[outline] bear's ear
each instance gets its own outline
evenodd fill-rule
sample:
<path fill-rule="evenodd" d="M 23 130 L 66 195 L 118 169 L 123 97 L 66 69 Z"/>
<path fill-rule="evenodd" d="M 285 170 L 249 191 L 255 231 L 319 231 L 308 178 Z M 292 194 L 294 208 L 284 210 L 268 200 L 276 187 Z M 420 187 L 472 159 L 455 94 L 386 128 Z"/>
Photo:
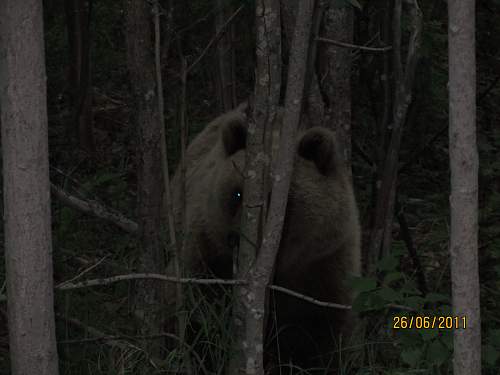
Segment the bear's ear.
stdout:
<path fill-rule="evenodd" d="M 326 176 L 331 174 L 335 168 L 335 145 L 334 136 L 332 132 L 324 128 L 318 127 L 313 127 L 304 134 L 301 139 L 298 146 L 298 154 L 303 158 L 314 162 L 320 173 Z"/>
<path fill-rule="evenodd" d="M 245 148 L 246 146 L 247 130 L 245 124 L 240 121 L 236 119 L 233 119 L 227 123 L 223 126 L 222 133 L 222 138 L 224 149 L 228 157 L 232 155 L 238 151 Z"/>

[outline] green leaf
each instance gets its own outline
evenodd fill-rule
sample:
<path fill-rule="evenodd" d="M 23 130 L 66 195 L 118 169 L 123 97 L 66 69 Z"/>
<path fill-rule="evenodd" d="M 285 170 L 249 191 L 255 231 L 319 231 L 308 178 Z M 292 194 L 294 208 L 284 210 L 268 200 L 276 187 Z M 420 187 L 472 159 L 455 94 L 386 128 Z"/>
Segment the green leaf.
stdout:
<path fill-rule="evenodd" d="M 494 347 L 499 348 L 500 348 L 500 329 L 493 329 L 489 331 L 489 341 Z"/>
<path fill-rule="evenodd" d="M 393 289 L 388 287 L 382 287 L 377 293 L 378 296 L 382 299 L 387 302 L 394 302 L 400 299 L 401 297 L 400 293 Z"/>
<path fill-rule="evenodd" d="M 375 289 L 376 287 L 376 280 L 371 278 L 363 277 L 353 277 L 351 280 L 351 286 L 354 291 L 360 293 L 367 292 Z"/>
<path fill-rule="evenodd" d="M 440 365 L 446 361 L 450 355 L 450 353 L 448 349 L 439 341 L 434 341 L 428 346 L 427 351 L 427 359 L 431 364 L 436 365 Z"/>
<path fill-rule="evenodd" d="M 416 367 L 418 364 L 422 355 L 422 353 L 421 349 L 417 348 L 407 348 L 401 353 L 401 357 L 402 361 L 412 367 Z"/>
<path fill-rule="evenodd" d="M 424 341 L 430 341 L 435 338 L 439 336 L 439 330 L 437 329 L 421 329 L 417 330 Z"/>
<path fill-rule="evenodd" d="M 397 332 L 397 336 L 399 340 L 399 341 L 403 347 L 410 348 L 415 346 L 422 345 L 422 340 L 420 336 L 419 335 L 417 330 L 410 330 L 404 329 L 402 330 L 398 330 Z"/>
<path fill-rule="evenodd" d="M 367 304 L 369 297 L 367 293 L 360 293 L 354 300 L 352 304 L 352 309 L 356 312 L 362 312 L 367 310 Z"/>
<path fill-rule="evenodd" d="M 421 309 L 425 302 L 425 299 L 419 296 L 412 296 L 405 298 L 403 302 L 404 305 L 408 306 L 417 310 Z"/>
<path fill-rule="evenodd" d="M 499 356 L 499 353 L 497 349 L 490 345 L 484 345 L 482 348 L 482 357 L 487 364 L 491 366 L 495 365 L 496 362 Z"/>
<path fill-rule="evenodd" d="M 392 255 L 388 255 L 383 258 L 378 262 L 377 267 L 379 270 L 384 271 L 394 271 L 399 263 L 399 260 Z"/>
<path fill-rule="evenodd" d="M 443 294 L 435 293 L 430 293 L 426 295 L 426 300 L 431 303 L 436 302 L 448 302 L 450 298 L 449 296 Z"/>
<path fill-rule="evenodd" d="M 403 274 L 400 272 L 390 272 L 392 273 L 388 273 L 384 278 L 384 284 L 388 285 L 393 282 L 399 280 L 403 278 Z"/>
<path fill-rule="evenodd" d="M 452 351 L 454 347 L 453 344 L 453 331 L 451 330 L 444 330 L 440 331 L 441 335 L 441 341 L 448 349 L 448 350 Z"/>

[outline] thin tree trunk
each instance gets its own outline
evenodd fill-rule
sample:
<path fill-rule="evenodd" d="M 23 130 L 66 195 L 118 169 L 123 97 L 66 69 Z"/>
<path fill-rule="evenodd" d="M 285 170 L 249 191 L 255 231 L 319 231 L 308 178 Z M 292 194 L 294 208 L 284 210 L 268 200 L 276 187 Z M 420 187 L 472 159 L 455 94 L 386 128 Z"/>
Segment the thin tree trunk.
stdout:
<path fill-rule="evenodd" d="M 249 269 L 249 283 L 240 288 L 239 295 L 246 309 L 246 313 L 243 327 L 245 334 L 242 342 L 243 354 L 239 359 L 238 367 L 232 367 L 247 374 L 264 374 L 263 362 L 264 332 L 266 320 L 267 288 L 272 280 L 274 264 L 281 237 L 295 155 L 295 134 L 298 128 L 301 116 L 310 38 L 315 0 L 304 0 L 299 2 L 290 56 L 285 103 L 285 111 L 280 139 L 280 146 L 272 183 L 272 194 L 259 252 L 254 266 Z M 273 9 L 257 7 L 257 17 L 265 9 L 264 15 L 268 14 L 272 19 L 279 16 L 279 5 L 277 1 Z M 277 19 L 272 24 L 280 24 Z M 270 32 L 264 28 L 261 32 Z M 262 83 L 257 80 L 257 85 Z"/>
<path fill-rule="evenodd" d="M 481 336 L 478 261 L 478 157 L 476 141 L 476 71 L 475 48 L 475 0 L 448 0 L 449 24 L 448 28 L 449 48 L 449 106 L 450 126 L 449 130 L 450 148 L 451 194 L 450 198 L 451 218 L 451 231 L 450 246 L 453 310 L 455 316 L 467 317 L 467 329 L 454 329 L 454 347 L 453 364 L 455 375 L 479 375 L 481 371 Z"/>
<path fill-rule="evenodd" d="M 304 113 L 307 117 L 307 121 L 305 121 L 300 125 L 304 127 L 320 126 L 324 126 L 324 115 L 325 105 L 321 91 L 321 87 L 316 69 L 317 43 L 315 38 L 319 36 L 320 30 L 322 24 L 325 6 L 323 1 L 318 1 L 313 16 L 311 38 L 311 47 L 309 52 L 308 63 L 304 93 L 305 97 Z M 284 36 L 284 46 L 283 50 L 284 60 L 288 59 L 293 36 L 296 19 L 298 0 L 281 0 L 282 23 L 283 22 L 282 28 Z"/>
<path fill-rule="evenodd" d="M 220 111 L 224 113 L 235 107 L 235 95 L 234 86 L 235 82 L 234 61 L 233 34 L 234 26 L 231 24 L 225 34 L 221 38 L 217 44 L 216 51 L 217 81 L 216 83 L 218 95 Z M 224 26 L 227 19 L 232 13 L 232 6 L 224 0 L 216 0 L 216 5 L 217 9 L 215 21 L 216 33 L 219 33 Z"/>
<path fill-rule="evenodd" d="M 138 266 L 138 272 L 164 273 L 165 269 L 164 253 L 161 238 L 161 201 L 162 195 L 161 142 L 161 120 L 158 108 L 157 90 L 155 76 L 155 63 L 153 57 L 153 34 L 151 18 L 151 4 L 142 0 L 126 0 L 126 29 L 128 65 L 136 106 L 136 121 L 138 128 L 138 148 L 137 152 L 138 170 L 138 216 L 140 252 Z M 136 317 L 140 320 L 138 330 L 141 335 L 150 335 L 159 334 L 162 330 L 163 319 L 161 312 L 164 296 L 164 287 L 161 283 L 151 280 L 137 281 L 134 304 L 134 310 Z M 157 342 L 148 343 L 148 350 L 150 355 L 159 355 L 160 351 Z"/>
<path fill-rule="evenodd" d="M 237 262 L 238 266 L 236 277 L 247 278 L 250 268 L 254 265 L 257 251 L 255 244 L 260 244 L 262 233 L 262 227 L 266 209 L 263 204 L 269 189 L 268 177 L 270 166 L 261 155 L 266 153 L 268 161 L 271 155 L 271 150 L 266 140 L 271 138 L 273 124 L 277 115 L 281 89 L 281 38 L 280 7 L 279 0 L 259 0 L 256 6 L 256 42 L 257 60 L 255 90 L 255 100 L 249 120 L 249 133 L 246 150 L 247 156 L 245 175 L 247 176 L 244 187 L 243 206 L 241 229 L 241 237 Z M 233 353 L 228 368 L 228 375 L 238 374 L 244 371 L 254 371 L 258 374 L 263 373 L 262 350 L 257 353 L 258 358 L 250 355 L 247 343 L 251 342 L 254 350 L 254 343 L 263 345 L 263 328 L 258 332 L 254 332 L 258 337 L 253 337 L 246 323 L 248 308 L 246 297 L 250 291 L 246 288 L 234 287 L 234 293 L 235 299 L 233 307 L 233 327 L 235 334 Z M 257 362 L 246 362 L 251 358 Z M 263 304 L 260 309 L 265 309 Z"/>
<path fill-rule="evenodd" d="M 338 134 L 339 144 L 342 149 L 342 154 L 350 172 L 351 154 L 351 56 L 352 53 L 350 49 L 329 44 L 321 49 L 320 62 L 321 70 L 320 75 L 322 78 L 323 83 L 322 87 L 327 99 L 325 125 L 329 128 L 333 130 Z M 335 1 L 330 1 L 330 5 L 325 12 L 322 36 L 338 41 L 352 44 L 353 40 L 353 25 L 354 19 L 352 6 L 350 4 L 339 8 Z"/>
<path fill-rule="evenodd" d="M 49 173 L 47 110 L 46 103 L 46 83 L 43 16 L 42 2 L 33 0 L 1 0 L 0 5 L 0 45 L 2 49 L 0 56 L 0 103 L 2 119 L 2 143 L 6 273 L 7 281 L 9 339 L 12 375 L 34 374 L 58 375 L 58 359 L 56 343 L 54 315 L 51 223 Z"/>
<path fill-rule="evenodd" d="M 373 226 L 370 236 L 368 258 L 368 271 L 373 272 L 376 261 L 381 254 L 386 254 L 389 250 L 392 237 L 391 235 L 394 212 L 394 201 L 396 194 L 396 189 L 399 155 L 404 125 L 409 106 L 412 100 L 413 82 L 419 55 L 418 50 L 421 41 L 422 15 L 417 0 L 413 0 L 410 5 L 410 19 L 412 30 L 409 40 L 405 66 L 402 62 L 401 52 L 402 31 L 401 27 L 402 7 L 402 0 L 395 0 L 394 4 L 393 25 L 393 54 L 394 76 L 394 95 L 392 116 L 393 120 L 393 127 L 383 167 L 383 173 L 378 191 Z"/>
<path fill-rule="evenodd" d="M 92 127 L 92 103 L 90 55 L 90 25 L 92 2 L 88 0 L 66 0 L 65 5 L 70 55 L 69 78 L 72 112 L 72 120 L 70 124 L 71 127 L 76 126 L 76 131 L 71 131 L 78 136 L 80 147 L 89 152 L 95 152 L 95 146 Z"/>

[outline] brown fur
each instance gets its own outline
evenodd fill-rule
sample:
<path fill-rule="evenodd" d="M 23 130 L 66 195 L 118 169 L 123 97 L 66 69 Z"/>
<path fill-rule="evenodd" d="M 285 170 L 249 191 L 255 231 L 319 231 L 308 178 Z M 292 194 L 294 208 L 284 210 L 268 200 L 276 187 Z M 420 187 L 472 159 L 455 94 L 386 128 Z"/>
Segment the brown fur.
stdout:
<path fill-rule="evenodd" d="M 297 151 L 282 238 L 275 269 L 275 284 L 310 296 L 319 300 L 345 304 L 351 304 L 352 294 L 343 282 L 349 274 L 359 275 L 360 269 L 360 233 L 357 208 L 350 179 L 338 150 L 333 133 L 323 127 L 301 131 L 297 139 Z M 228 243 L 230 234 L 240 226 L 241 202 L 236 195 L 243 189 L 244 151 L 246 131 L 246 119 L 243 106 L 214 120 L 196 137 L 187 150 L 186 198 L 186 216 L 188 232 L 185 237 L 184 265 L 191 274 L 204 274 L 211 273 L 219 277 L 232 278 L 232 261 L 231 248 Z M 271 300 L 266 357 L 269 367 L 276 363 L 278 358 L 283 363 L 291 362 L 300 366 L 326 366 L 330 352 L 336 349 L 335 341 L 339 334 L 346 334 L 350 329 L 351 315 L 345 311 L 318 307 L 296 298 L 274 291 Z M 174 206 L 179 221 L 180 179 L 178 170 L 173 180 Z"/>

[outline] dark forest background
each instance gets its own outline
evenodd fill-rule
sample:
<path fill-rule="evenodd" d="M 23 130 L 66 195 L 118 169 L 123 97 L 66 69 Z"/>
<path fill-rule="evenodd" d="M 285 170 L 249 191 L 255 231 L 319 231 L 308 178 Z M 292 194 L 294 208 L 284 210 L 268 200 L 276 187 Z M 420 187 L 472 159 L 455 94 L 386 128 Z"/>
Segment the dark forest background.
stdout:
<path fill-rule="evenodd" d="M 361 294 L 354 307 L 371 322 L 362 345 L 346 349 L 345 374 L 451 374 L 452 331 L 448 330 L 391 330 L 390 324 L 395 313 L 387 304 L 409 306 L 424 312 L 450 314 L 449 235 L 449 191 L 447 65 L 447 21 L 446 2 L 441 0 L 420 0 L 424 20 L 422 40 L 413 93 L 401 145 L 397 200 L 391 251 L 377 263 L 379 285 L 367 276 L 355 286 Z M 44 0 L 44 9 L 48 95 L 51 182 L 83 200 L 95 201 L 135 219 L 137 202 L 136 126 L 126 55 L 124 5 L 121 1 L 92 0 L 90 9 L 84 5 L 81 20 L 70 19 L 80 1 Z M 182 86 L 181 71 L 184 58 L 189 66 L 202 56 L 187 78 L 185 111 L 191 139 L 211 120 L 228 109 L 220 87 L 220 56 L 214 47 L 204 50 L 215 38 L 218 14 L 231 15 L 243 4 L 223 40 L 233 51 L 224 55 L 233 74 L 231 106 L 246 100 L 254 90 L 255 40 L 253 1 L 163 1 L 162 62 L 169 164 L 172 172 L 180 159 L 180 119 Z M 480 162 L 480 243 L 481 312 L 483 339 L 483 374 L 497 374 L 499 370 L 500 338 L 500 158 L 500 0 L 479 0 L 477 6 L 477 125 Z M 61 370 L 63 374 L 126 374 L 134 372 L 134 366 L 149 359 L 135 338 L 135 328 L 130 323 L 129 297 L 133 284 L 124 282 L 100 287 L 56 292 L 56 308 Z M 55 285 L 71 279 L 85 270 L 85 278 L 102 278 L 136 271 L 138 254 L 136 238 L 113 225 L 69 207 L 53 199 L 53 226 Z M 351 66 L 352 160 L 354 184 L 366 243 L 373 215 L 376 166 L 379 158 L 378 125 L 383 115 L 384 81 L 384 54 L 353 49 Z M 383 46 L 386 0 L 346 1 L 354 10 L 353 44 Z M 88 28 L 89 64 L 79 71 L 89 91 L 84 95 L 75 85 L 74 41 L 75 22 L 88 23 Z M 224 328 L 225 316 L 207 309 L 206 340 L 213 340 L 215 349 L 209 355 L 217 360 L 224 344 L 224 337 L 212 337 L 215 327 Z M 0 373 L 8 373 L 8 349 L 5 305 L 0 308 Z M 179 354 L 173 351 L 153 373 L 166 373 L 175 366 Z M 87 118 L 75 120 L 74 108 L 80 108 Z M 103 335 L 121 338 L 94 340 L 90 338 Z M 0 275 L 4 276 L 4 262 L 0 262 Z M 403 18 L 404 37 L 409 33 Z M 200 298 L 193 289 L 192 300 Z"/>

